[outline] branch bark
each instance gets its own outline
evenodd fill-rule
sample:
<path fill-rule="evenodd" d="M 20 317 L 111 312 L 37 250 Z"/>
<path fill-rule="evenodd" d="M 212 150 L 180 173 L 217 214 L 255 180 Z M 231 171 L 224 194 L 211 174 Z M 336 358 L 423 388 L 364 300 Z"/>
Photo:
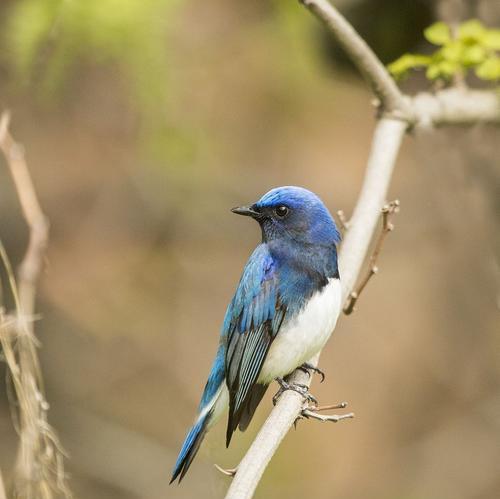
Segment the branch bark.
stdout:
<path fill-rule="evenodd" d="M 413 111 L 415 125 L 419 127 L 462 126 L 473 125 L 479 123 L 495 125 L 500 125 L 500 92 L 462 88 L 449 88 L 433 94 L 425 92 L 420 93 L 412 97 L 405 97 Z"/>
<path fill-rule="evenodd" d="M 48 240 L 49 224 L 41 209 L 25 159 L 22 146 L 15 141 L 9 131 L 10 114 L 4 111 L 0 119 L 0 149 L 4 155 L 9 169 L 11 173 L 24 217 L 29 229 L 29 241 L 27 250 L 19 268 L 17 279 L 17 287 L 2 247 L 2 256 L 6 264 L 17 309 L 14 317 L 2 324 L 11 334 L 5 334 L 0 336 L 15 390 L 18 404 L 19 423 L 18 428 L 20 440 L 14 477 L 14 497 L 50 499 L 53 495 L 52 491 L 57 490 L 67 497 L 71 495 L 66 485 L 64 471 L 62 464 L 62 451 L 56 435 L 47 420 L 48 404 L 45 400 L 43 382 L 37 352 L 37 342 L 34 332 L 34 320 L 36 287 L 42 268 Z"/>

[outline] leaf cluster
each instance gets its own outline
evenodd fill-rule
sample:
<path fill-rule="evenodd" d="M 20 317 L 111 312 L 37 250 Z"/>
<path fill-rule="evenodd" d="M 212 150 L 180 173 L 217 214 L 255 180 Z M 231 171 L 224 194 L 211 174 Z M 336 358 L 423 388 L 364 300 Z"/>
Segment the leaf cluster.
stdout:
<path fill-rule="evenodd" d="M 392 75 L 399 79 L 406 76 L 410 70 L 425 69 L 427 78 L 432 81 L 441 80 L 447 81 L 457 74 L 465 74 L 472 69 L 477 77 L 482 80 L 493 81 L 500 80 L 500 29 L 488 29 L 479 20 L 473 19 L 460 24 L 455 31 L 450 26 L 442 22 L 434 23 L 424 31 L 425 38 L 431 43 L 439 48 L 429 55 L 415 54 L 405 54 L 390 64 L 388 68 Z"/>

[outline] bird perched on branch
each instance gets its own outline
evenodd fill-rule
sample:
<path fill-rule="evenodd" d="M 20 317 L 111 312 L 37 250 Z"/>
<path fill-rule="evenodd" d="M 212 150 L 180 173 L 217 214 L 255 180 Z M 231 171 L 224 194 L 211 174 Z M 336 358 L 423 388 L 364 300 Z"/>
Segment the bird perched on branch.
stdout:
<path fill-rule="evenodd" d="M 228 447 L 233 433 L 238 427 L 242 432 L 246 429 L 269 384 L 275 379 L 280 382 L 281 389 L 293 389 L 300 391 L 300 387 L 288 384 L 282 379 L 299 367 L 315 369 L 306 362 L 321 350 L 334 328 L 341 308 L 341 296 L 337 254 L 340 234 L 332 217 L 323 203 L 314 193 L 299 187 L 280 187 L 270 191 L 253 205 L 234 208 L 233 213 L 251 217 L 259 223 L 262 233 L 262 242 L 256 248 L 247 262 L 235 294 L 227 309 L 221 332 L 218 350 L 202 396 L 195 422 L 186 437 L 173 470 L 171 483 L 178 477 L 180 482 L 188 470 L 206 433 L 229 407 L 226 443 Z"/>

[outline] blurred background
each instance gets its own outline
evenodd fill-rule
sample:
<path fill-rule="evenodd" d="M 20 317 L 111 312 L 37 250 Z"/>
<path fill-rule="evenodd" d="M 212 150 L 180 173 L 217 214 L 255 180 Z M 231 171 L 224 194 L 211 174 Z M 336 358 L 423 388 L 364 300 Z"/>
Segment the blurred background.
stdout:
<path fill-rule="evenodd" d="M 38 295 L 40 353 L 53 422 L 69 455 L 70 484 L 77 497 L 103 499 L 223 497 L 229 479 L 216 471 L 212 463 L 231 468 L 237 464 L 271 408 L 271 389 L 248 431 L 235 437 L 229 450 L 224 449 L 224 423 L 210 433 L 182 486 L 168 486 L 170 472 L 197 405 L 216 347 L 220 324 L 247 257 L 260 239 L 258 225 L 230 214 L 229 208 L 255 200 L 276 185 L 300 185 L 319 193 L 332 212 L 352 210 L 361 184 L 374 124 L 371 94 L 317 21 L 295 1 L 174 0 L 3 0 L 0 4 L 0 107 L 12 109 L 14 137 L 23 143 L 41 203 L 52 224 L 47 264 Z M 291 431 L 271 463 L 256 493 L 257 498 L 430 499 L 492 499 L 500 497 L 500 362 L 498 273 L 500 196 L 498 129 L 478 127 L 409 135 L 404 144 L 389 195 L 400 199 L 402 208 L 380 258 L 380 273 L 369 285 L 352 316 L 342 318 L 320 361 L 328 380 L 311 388 L 323 404 L 347 400 L 357 418 L 336 426 L 304 421 Z M 500 25 L 500 6 L 497 0 L 342 0 L 337 5 L 387 64 L 406 51 L 427 50 L 421 31 L 438 17 L 480 18 L 489 26 Z M 4 159 L 0 163 L 0 236 L 14 264 L 21 262 L 28 235 Z M 0 466 L 8 480 L 17 444 L 3 381 L 0 387 Z M 409 93 L 428 88 L 428 84 L 416 76 L 403 84 Z M 0 363 L 0 380 L 5 378 L 5 365 Z M 4 283 L 4 305 L 10 303 Z"/>

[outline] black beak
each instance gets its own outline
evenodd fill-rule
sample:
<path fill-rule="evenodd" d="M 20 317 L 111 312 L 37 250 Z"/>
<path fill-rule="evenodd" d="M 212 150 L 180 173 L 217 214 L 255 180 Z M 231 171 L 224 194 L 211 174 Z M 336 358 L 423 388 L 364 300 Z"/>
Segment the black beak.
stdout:
<path fill-rule="evenodd" d="M 236 214 L 246 216 L 250 216 L 254 218 L 257 218 L 261 214 L 252 207 L 254 206 L 242 206 L 240 207 L 236 207 L 231 209 L 232 212 Z"/>

